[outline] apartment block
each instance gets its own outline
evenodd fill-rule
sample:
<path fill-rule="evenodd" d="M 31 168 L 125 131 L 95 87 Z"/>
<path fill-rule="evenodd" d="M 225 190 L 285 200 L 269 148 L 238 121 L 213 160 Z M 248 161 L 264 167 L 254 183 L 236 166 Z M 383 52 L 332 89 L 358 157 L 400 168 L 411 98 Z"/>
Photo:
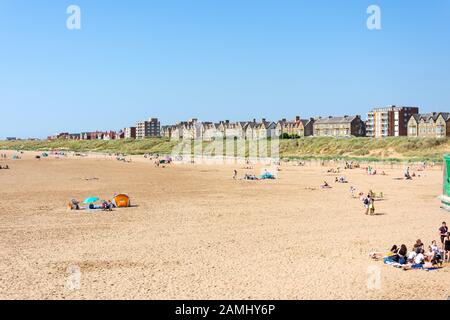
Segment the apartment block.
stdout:
<path fill-rule="evenodd" d="M 420 112 L 418 107 L 390 106 L 384 108 L 375 108 L 369 112 L 366 124 L 366 133 L 368 137 L 379 138 L 393 136 L 406 136 L 408 132 L 407 133 L 408 122 L 411 116 Z"/>
<path fill-rule="evenodd" d="M 136 138 L 138 139 L 142 139 L 150 137 L 160 137 L 160 123 L 158 119 L 156 118 L 151 118 L 147 121 L 142 121 L 137 123 L 136 128 Z"/>
<path fill-rule="evenodd" d="M 127 127 L 123 129 L 124 133 L 124 138 L 127 139 L 136 139 L 136 127 Z"/>

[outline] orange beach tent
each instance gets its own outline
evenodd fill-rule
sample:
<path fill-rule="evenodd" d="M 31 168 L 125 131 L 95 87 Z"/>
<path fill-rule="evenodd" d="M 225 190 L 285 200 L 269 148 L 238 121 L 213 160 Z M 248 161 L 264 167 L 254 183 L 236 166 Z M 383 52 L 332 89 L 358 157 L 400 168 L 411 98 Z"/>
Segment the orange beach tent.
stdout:
<path fill-rule="evenodd" d="M 128 195 L 124 194 L 119 194 L 114 197 L 114 201 L 117 207 L 119 208 L 130 207 L 131 205 L 130 199 Z"/>

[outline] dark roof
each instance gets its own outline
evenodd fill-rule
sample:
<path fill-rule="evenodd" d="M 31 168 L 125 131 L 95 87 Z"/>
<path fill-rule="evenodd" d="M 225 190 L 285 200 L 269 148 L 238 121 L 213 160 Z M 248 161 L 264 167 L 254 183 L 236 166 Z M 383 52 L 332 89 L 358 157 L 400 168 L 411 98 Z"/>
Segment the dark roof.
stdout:
<path fill-rule="evenodd" d="M 353 116 L 335 117 L 330 117 L 317 119 L 315 122 L 317 124 L 325 124 L 344 123 L 350 123 L 356 119 L 360 117 L 356 115 Z"/>
<path fill-rule="evenodd" d="M 436 121 L 441 114 L 445 121 L 448 121 L 450 118 L 450 113 L 448 112 L 432 112 L 434 113 L 419 114 L 415 114 L 411 116 L 418 122 L 421 120 L 428 121 L 431 119 L 433 119 L 433 121 Z"/>

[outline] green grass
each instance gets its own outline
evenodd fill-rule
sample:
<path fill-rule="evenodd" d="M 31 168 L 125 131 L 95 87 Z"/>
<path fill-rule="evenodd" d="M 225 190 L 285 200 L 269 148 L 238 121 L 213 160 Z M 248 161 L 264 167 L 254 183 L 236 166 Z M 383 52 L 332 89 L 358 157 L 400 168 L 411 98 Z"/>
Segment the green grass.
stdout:
<path fill-rule="evenodd" d="M 338 159 L 393 162 L 402 161 L 432 161 L 441 162 L 444 154 L 450 152 L 450 139 L 417 138 L 395 137 L 382 139 L 358 138 L 341 139 L 318 137 L 280 140 L 280 157 L 291 159 Z M 131 155 L 149 153 L 170 154 L 172 149 L 178 142 L 162 138 L 160 139 L 130 140 L 123 140 L 103 141 L 99 140 L 91 141 L 69 141 L 65 140 L 47 141 L 0 141 L 0 149 L 36 151 L 46 151 L 55 149 L 79 152 L 86 152 L 90 151 L 97 152 L 123 153 Z M 209 142 L 204 142 L 202 146 L 207 147 Z"/>

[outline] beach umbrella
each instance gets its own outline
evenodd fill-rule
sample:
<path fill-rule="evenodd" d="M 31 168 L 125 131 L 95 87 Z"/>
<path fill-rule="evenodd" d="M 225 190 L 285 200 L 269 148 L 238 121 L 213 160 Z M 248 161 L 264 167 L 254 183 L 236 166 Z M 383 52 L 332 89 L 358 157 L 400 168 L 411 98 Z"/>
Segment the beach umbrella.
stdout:
<path fill-rule="evenodd" d="M 86 198 L 84 201 L 85 204 L 88 204 L 93 203 L 98 201 L 100 199 L 97 197 L 88 197 L 90 198 Z"/>

